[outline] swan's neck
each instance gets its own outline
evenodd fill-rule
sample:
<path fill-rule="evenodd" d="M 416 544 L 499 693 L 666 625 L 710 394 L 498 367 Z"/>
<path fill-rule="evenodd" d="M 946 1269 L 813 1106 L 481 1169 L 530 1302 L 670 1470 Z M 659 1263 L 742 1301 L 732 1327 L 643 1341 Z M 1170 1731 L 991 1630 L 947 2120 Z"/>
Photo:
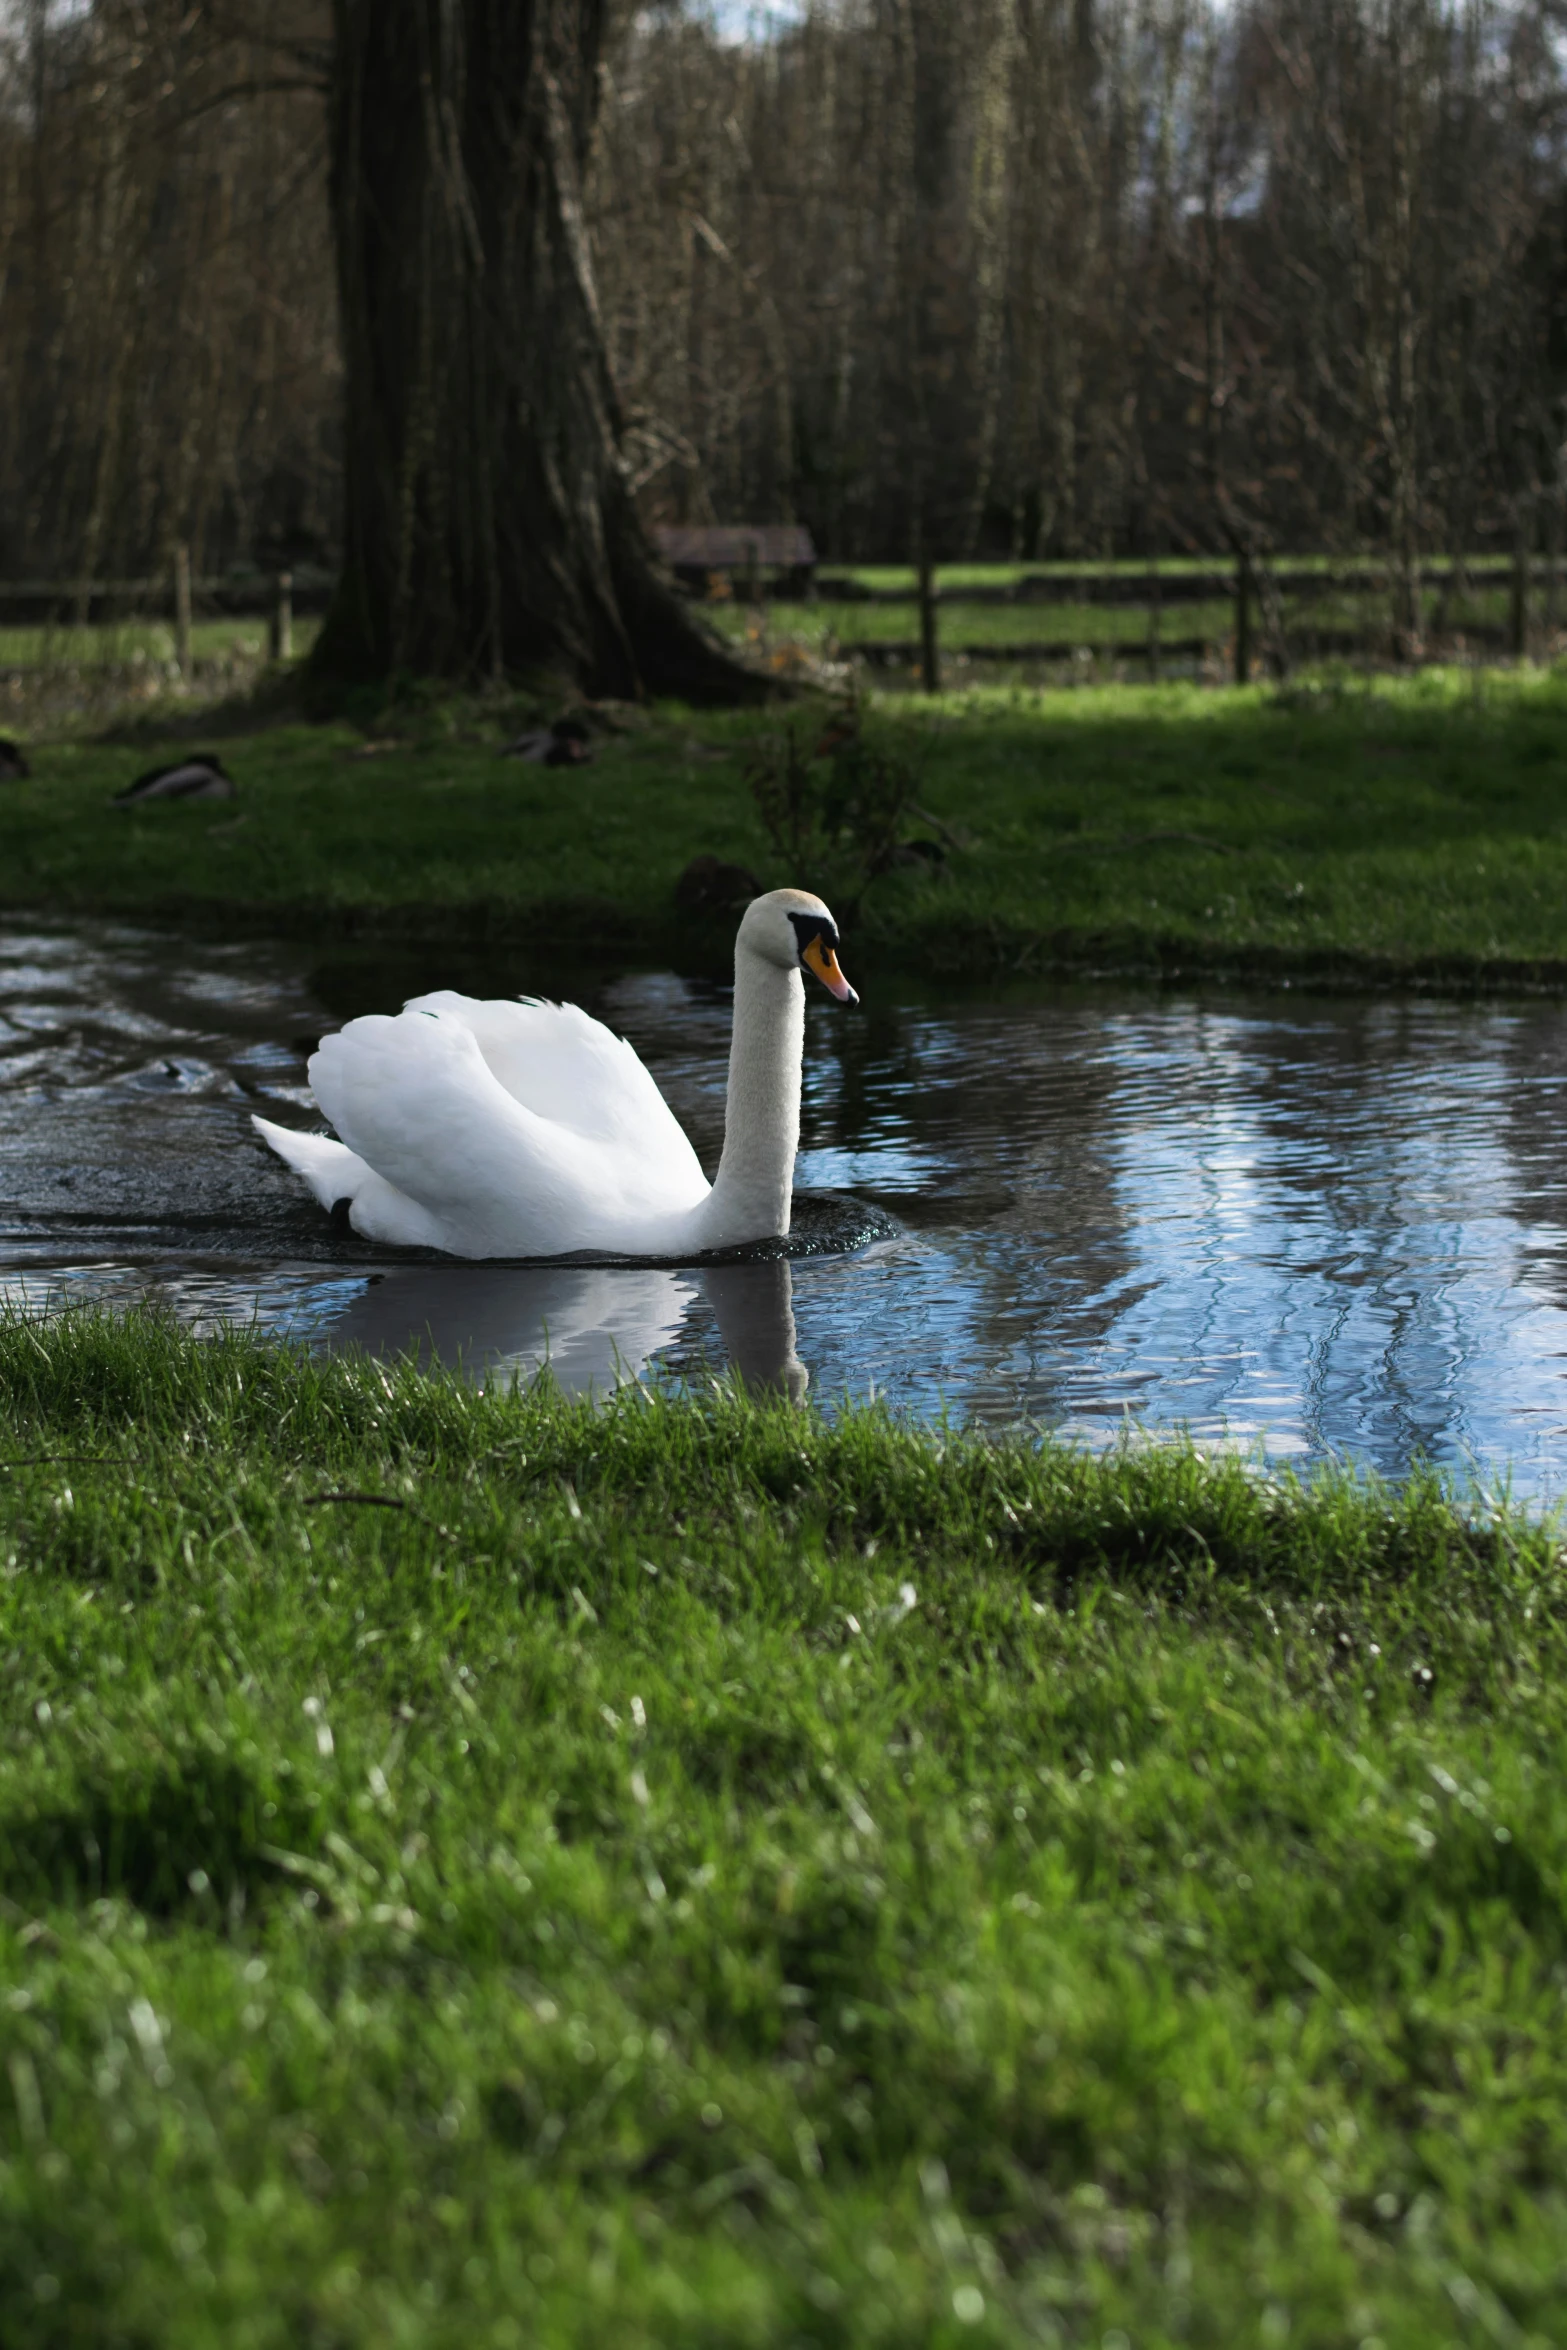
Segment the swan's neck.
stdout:
<path fill-rule="evenodd" d="M 737 945 L 733 1025 L 723 1152 L 711 1196 L 704 1211 L 704 1245 L 714 1247 L 787 1234 L 798 1136 L 804 1032 L 804 986 L 798 969 L 784 969 Z"/>

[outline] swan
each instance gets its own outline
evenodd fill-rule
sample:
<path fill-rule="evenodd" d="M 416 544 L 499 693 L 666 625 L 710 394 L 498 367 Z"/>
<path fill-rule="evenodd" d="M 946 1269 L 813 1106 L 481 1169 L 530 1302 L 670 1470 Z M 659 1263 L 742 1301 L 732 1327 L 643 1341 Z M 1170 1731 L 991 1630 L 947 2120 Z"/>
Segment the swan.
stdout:
<path fill-rule="evenodd" d="M 634 1048 L 578 1007 L 529 999 L 480 1001 L 444 990 L 410 1000 L 399 1014 L 361 1016 L 321 1042 L 308 1067 L 315 1098 L 341 1139 L 295 1132 L 254 1117 L 257 1132 L 327 1207 L 369 1241 L 426 1248 L 465 1258 L 558 1256 L 573 1253 L 676 1258 L 787 1234 L 798 1137 L 806 970 L 844 1003 L 859 1001 L 837 964 L 838 929 L 825 903 L 807 892 L 783 888 L 753 900 L 739 925 L 724 1145 L 716 1179 L 709 1185 L 691 1144 Z"/>

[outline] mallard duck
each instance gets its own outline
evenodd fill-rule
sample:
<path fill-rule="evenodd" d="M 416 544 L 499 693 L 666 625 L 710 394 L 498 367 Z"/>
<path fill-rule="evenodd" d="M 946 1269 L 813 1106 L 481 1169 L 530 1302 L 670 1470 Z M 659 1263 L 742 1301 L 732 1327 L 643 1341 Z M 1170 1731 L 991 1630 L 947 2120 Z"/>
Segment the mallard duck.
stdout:
<path fill-rule="evenodd" d="M 234 797 L 236 786 L 217 755 L 193 754 L 185 759 L 147 771 L 115 796 L 113 804 L 124 807 L 146 801 L 169 798 L 226 799 Z"/>

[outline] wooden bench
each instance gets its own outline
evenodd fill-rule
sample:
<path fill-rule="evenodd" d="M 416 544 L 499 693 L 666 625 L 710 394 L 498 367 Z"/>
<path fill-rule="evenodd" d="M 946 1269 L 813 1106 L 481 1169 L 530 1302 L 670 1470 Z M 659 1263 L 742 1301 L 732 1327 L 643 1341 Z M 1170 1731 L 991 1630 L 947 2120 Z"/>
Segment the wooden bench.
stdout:
<path fill-rule="evenodd" d="M 807 598 L 813 593 L 817 555 L 810 533 L 803 525 L 664 526 L 655 531 L 659 553 L 683 583 L 694 590 L 705 590 L 715 575 L 728 580 L 739 574 L 750 601 L 760 597 L 764 573 L 783 580 L 786 593 Z"/>

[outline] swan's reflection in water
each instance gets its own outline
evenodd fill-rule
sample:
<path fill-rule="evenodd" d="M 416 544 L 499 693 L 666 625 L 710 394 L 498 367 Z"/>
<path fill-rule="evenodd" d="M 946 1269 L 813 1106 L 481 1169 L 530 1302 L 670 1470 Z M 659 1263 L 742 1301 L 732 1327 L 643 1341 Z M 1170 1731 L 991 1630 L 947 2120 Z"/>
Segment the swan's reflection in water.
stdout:
<path fill-rule="evenodd" d="M 797 1355 L 790 1264 L 785 1259 L 772 1262 L 705 1267 L 700 1276 L 715 1316 L 731 1368 L 747 1388 L 783 1394 L 792 1404 L 804 1402 L 810 1374 Z"/>
<path fill-rule="evenodd" d="M 508 1268 L 456 1264 L 393 1267 L 371 1280 L 318 1335 L 333 1352 L 354 1346 L 384 1357 L 408 1355 L 460 1369 L 477 1383 L 527 1381 L 547 1364 L 566 1393 L 604 1392 L 640 1374 L 650 1357 L 673 1340 L 696 1293 L 689 1278 L 663 1269 L 627 1270 L 571 1266 Z"/>
<path fill-rule="evenodd" d="M 663 1269 L 560 1266 L 496 1268 L 480 1264 L 397 1266 L 371 1278 L 319 1332 L 319 1341 L 332 1351 L 358 1347 L 385 1359 L 409 1355 L 460 1370 L 479 1385 L 529 1380 L 546 1366 L 566 1394 L 604 1393 L 641 1376 L 652 1359 L 675 1340 L 704 1287 L 731 1363 L 745 1385 L 803 1400 L 810 1376 L 796 1355 L 790 1266 L 777 1261 L 684 1272 Z"/>

